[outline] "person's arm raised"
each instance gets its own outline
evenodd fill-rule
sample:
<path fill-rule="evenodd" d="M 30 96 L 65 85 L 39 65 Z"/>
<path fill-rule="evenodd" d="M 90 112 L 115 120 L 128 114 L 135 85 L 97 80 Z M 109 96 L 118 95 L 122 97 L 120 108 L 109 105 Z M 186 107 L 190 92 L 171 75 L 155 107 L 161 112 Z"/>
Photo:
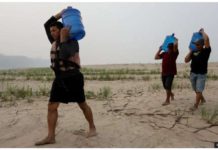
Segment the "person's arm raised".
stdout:
<path fill-rule="evenodd" d="M 204 44 L 206 48 L 209 48 L 210 47 L 210 43 L 208 35 L 205 33 L 203 28 L 201 28 L 199 32 L 201 33 L 204 39 Z"/>
<path fill-rule="evenodd" d="M 155 55 L 155 60 L 161 59 L 160 53 L 161 51 L 161 47 L 160 45 L 159 49 Z"/>
<path fill-rule="evenodd" d="M 53 43 L 54 41 L 54 40 L 51 35 L 50 30 L 50 25 L 55 22 L 61 18 L 62 14 L 65 9 L 62 10 L 62 11 L 53 16 L 48 20 L 44 23 L 44 26 L 46 33 L 47 36 L 49 41 L 51 42 L 49 43 Z"/>
<path fill-rule="evenodd" d="M 174 52 L 178 52 L 178 39 L 176 37 L 175 40 L 176 38 L 173 49 Z"/>
<path fill-rule="evenodd" d="M 62 16 L 62 15 L 65 10 L 64 8 L 63 10 L 58 13 L 55 15 L 54 16 L 58 21 Z"/>
<path fill-rule="evenodd" d="M 188 54 L 187 54 L 184 61 L 186 62 L 184 63 L 187 63 L 191 61 L 191 57 L 192 53 L 191 48 Z"/>

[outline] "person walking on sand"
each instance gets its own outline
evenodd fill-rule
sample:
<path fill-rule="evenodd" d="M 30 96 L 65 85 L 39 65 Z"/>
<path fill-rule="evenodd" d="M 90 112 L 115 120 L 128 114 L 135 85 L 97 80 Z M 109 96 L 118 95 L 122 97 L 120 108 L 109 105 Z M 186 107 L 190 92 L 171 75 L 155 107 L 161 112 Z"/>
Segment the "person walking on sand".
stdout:
<path fill-rule="evenodd" d="M 170 103 L 170 97 L 172 101 L 173 99 L 174 101 L 174 95 L 172 91 L 172 85 L 174 77 L 177 73 L 176 60 L 178 56 L 179 52 L 178 49 L 178 38 L 177 40 L 176 38 L 174 43 L 169 43 L 167 47 L 168 47 L 168 52 L 162 51 L 162 47 L 161 45 L 155 56 L 155 60 L 162 59 L 162 71 L 161 75 L 163 86 L 166 91 L 166 99 L 164 103 L 162 104 L 163 106 L 171 104 Z"/>
<path fill-rule="evenodd" d="M 194 106 L 191 107 L 190 110 L 193 111 L 197 109 L 200 103 L 202 104 L 206 102 L 205 97 L 204 99 L 203 93 L 205 86 L 206 78 L 207 74 L 208 62 L 211 51 L 211 49 L 208 35 L 205 33 L 203 28 L 198 31 L 202 34 L 203 38 L 196 41 L 194 41 L 194 43 L 197 49 L 197 51 L 192 51 L 191 48 L 185 59 L 185 63 L 187 63 L 191 61 L 191 66 L 190 79 L 192 86 L 192 87 L 196 94 L 196 98 Z"/>
<path fill-rule="evenodd" d="M 88 104 L 87 104 L 85 100 L 84 87 L 84 79 L 83 75 L 80 71 L 80 67 L 79 46 L 77 40 L 69 40 L 69 29 L 64 27 L 62 23 L 58 21 L 61 17 L 64 10 L 63 10 L 57 14 L 49 19 L 44 25 L 46 32 L 48 38 L 52 46 L 50 54 L 51 58 L 51 67 L 55 74 L 55 78 L 52 85 L 48 107 L 47 121 L 48 125 L 48 135 L 44 139 L 40 141 L 35 143 L 35 145 L 51 144 L 55 143 L 55 133 L 56 125 L 58 117 L 58 108 L 60 103 L 64 103 L 66 104 L 70 102 L 77 102 L 85 117 L 89 124 L 89 131 L 86 136 L 89 137 L 97 135 L 96 128 L 94 124 L 92 111 Z"/>

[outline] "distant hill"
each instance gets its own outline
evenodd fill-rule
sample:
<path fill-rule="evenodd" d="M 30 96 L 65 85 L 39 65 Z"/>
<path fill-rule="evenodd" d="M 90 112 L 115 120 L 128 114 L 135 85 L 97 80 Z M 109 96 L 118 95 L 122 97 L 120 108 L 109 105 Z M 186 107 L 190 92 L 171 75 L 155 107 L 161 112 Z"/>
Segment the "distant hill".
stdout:
<path fill-rule="evenodd" d="M 42 67 L 49 67 L 50 65 L 49 59 L 36 59 L 30 58 L 23 56 L 8 56 L 0 54 L 0 69 L 10 69 L 25 68 Z"/>

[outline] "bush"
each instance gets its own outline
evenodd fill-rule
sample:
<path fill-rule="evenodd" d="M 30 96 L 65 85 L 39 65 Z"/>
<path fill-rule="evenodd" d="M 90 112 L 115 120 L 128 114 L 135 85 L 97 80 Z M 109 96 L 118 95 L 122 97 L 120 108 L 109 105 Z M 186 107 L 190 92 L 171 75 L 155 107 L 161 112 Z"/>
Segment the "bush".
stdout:
<path fill-rule="evenodd" d="M 100 100 L 106 100 L 110 98 L 111 98 L 112 94 L 111 89 L 110 87 L 102 87 L 104 88 L 100 88 L 99 92 L 97 92 L 97 98 Z"/>

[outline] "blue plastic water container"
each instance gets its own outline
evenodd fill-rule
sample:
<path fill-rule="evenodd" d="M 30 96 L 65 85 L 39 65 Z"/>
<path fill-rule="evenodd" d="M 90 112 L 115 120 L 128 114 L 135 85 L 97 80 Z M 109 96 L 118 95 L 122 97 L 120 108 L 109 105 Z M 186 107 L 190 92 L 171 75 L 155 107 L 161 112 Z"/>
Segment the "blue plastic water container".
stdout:
<path fill-rule="evenodd" d="M 194 34 L 193 32 L 192 38 L 190 42 L 189 47 L 192 51 L 196 51 L 197 49 L 194 43 L 192 42 L 195 42 L 199 40 L 199 39 L 203 39 L 203 35 L 199 32 L 195 32 Z"/>
<path fill-rule="evenodd" d="M 63 13 L 62 16 L 62 20 L 64 27 L 69 27 L 70 29 L 70 39 L 73 40 L 80 40 L 85 36 L 85 32 L 84 27 L 82 23 L 82 19 L 81 16 L 80 11 L 76 9 L 71 7 L 70 5 Z"/>
<path fill-rule="evenodd" d="M 163 51 L 167 52 L 168 50 L 168 44 L 173 43 L 174 43 L 176 39 L 175 40 L 174 33 L 171 35 L 166 36 L 165 40 L 164 41 L 164 42 L 161 47 Z"/>

